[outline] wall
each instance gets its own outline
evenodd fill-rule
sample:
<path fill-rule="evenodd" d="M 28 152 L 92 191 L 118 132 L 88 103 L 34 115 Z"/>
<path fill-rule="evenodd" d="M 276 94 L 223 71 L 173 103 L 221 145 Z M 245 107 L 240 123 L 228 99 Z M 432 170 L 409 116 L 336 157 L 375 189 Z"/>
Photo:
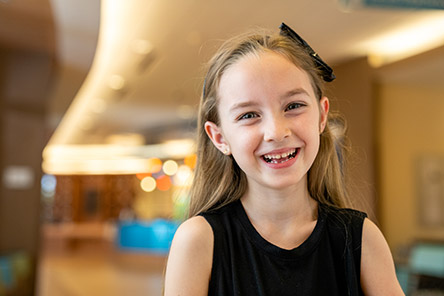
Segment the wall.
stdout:
<path fill-rule="evenodd" d="M 88 73 L 88 69 L 61 64 L 57 64 L 54 69 L 53 87 L 49 91 L 47 102 L 47 125 L 49 130 L 54 131 L 60 122 L 64 115 L 80 88 Z"/>
<path fill-rule="evenodd" d="M 49 54 L 0 48 L 0 180 L 0 255 L 7 255 L 18 251 L 26 253 L 35 264 L 39 246 L 40 204 L 41 153 L 47 140 L 45 121 L 45 101 L 48 89 L 50 85 L 52 69 L 52 58 Z M 15 181 L 7 181 L 12 175 L 7 173 L 14 168 L 19 170 L 19 174 L 15 175 Z M 20 182 L 24 172 L 29 177 L 26 182 Z M 23 295 L 30 295 L 29 290 L 25 290 Z M 27 288 L 32 290 L 32 282 Z M 34 264 L 29 268 L 34 269 Z"/>
<path fill-rule="evenodd" d="M 346 119 L 348 126 L 348 134 L 352 147 L 349 166 L 349 190 L 350 196 L 359 209 L 366 211 L 373 220 L 376 220 L 377 213 L 376 209 L 375 178 L 374 113 L 373 71 L 368 64 L 366 58 L 360 58 L 334 66 L 334 72 L 337 77 L 333 82 L 329 84 L 327 94 L 331 102 L 331 109 L 335 111 L 339 111 Z"/>
<path fill-rule="evenodd" d="M 444 87 L 440 85 L 435 87 L 392 83 L 380 85 L 379 98 L 379 125 L 378 132 L 379 136 L 380 192 L 382 197 L 380 206 L 384 232 L 392 248 L 396 249 L 402 245 L 417 239 L 444 239 L 444 226 L 431 228 L 423 227 L 419 221 L 418 212 L 421 199 L 418 186 L 418 162 L 422 157 L 433 156 L 444 159 Z"/>
<path fill-rule="evenodd" d="M 435 157 L 437 162 L 442 163 L 442 173 L 444 168 L 444 74 L 442 66 L 444 59 L 444 46 L 417 56 L 377 69 L 372 69 L 364 58 L 333 66 L 337 79 L 329 85 L 327 94 L 332 102 L 332 109 L 337 110 L 345 116 L 349 126 L 348 135 L 352 144 L 352 160 L 350 172 L 351 192 L 352 197 L 363 202 L 359 208 L 364 209 L 382 230 L 393 252 L 397 252 L 399 248 L 417 240 L 444 240 L 444 212 L 441 219 L 441 226 L 427 227 L 422 224 L 418 214 L 425 197 L 420 195 L 418 163 L 422 158 Z M 437 187 L 441 195 L 441 211 L 444 211 L 444 174 L 441 175 L 441 185 Z"/>

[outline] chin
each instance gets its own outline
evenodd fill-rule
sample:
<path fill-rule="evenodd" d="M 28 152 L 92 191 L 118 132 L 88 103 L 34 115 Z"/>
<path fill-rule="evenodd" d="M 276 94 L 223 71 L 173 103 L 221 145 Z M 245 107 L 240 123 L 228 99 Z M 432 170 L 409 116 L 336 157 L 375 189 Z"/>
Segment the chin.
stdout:
<path fill-rule="evenodd" d="M 274 190 L 282 190 L 289 189 L 293 187 L 298 187 L 299 184 L 304 184 L 306 187 L 306 183 L 304 178 L 298 178 L 292 177 L 294 178 L 287 178 L 283 180 L 282 178 L 278 180 L 277 179 L 277 178 L 273 180 L 268 180 L 264 182 L 262 182 L 262 185 L 267 188 Z"/>

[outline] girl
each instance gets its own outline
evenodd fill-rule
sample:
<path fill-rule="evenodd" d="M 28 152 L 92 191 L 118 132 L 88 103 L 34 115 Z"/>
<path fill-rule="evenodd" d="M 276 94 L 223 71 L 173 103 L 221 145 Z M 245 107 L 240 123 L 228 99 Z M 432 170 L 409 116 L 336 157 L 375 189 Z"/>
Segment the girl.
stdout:
<path fill-rule="evenodd" d="M 227 41 L 211 61 L 200 103 L 198 130 L 198 161 L 192 187 L 189 214 L 190 218 L 179 227 L 172 244 L 166 270 L 165 295 L 280 295 L 404 295 L 396 279 L 393 261 L 385 240 L 378 228 L 361 212 L 345 208 L 348 204 L 343 182 L 343 154 L 331 131 L 328 99 L 323 94 L 323 82 L 335 79 L 332 71 L 302 39 L 283 23 L 280 34 L 251 34 Z"/>

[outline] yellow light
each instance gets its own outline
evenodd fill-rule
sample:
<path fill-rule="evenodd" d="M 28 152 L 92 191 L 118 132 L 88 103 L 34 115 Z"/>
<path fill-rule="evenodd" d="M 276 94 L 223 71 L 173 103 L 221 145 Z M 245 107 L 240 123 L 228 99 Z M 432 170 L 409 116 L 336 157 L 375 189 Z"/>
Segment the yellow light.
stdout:
<path fill-rule="evenodd" d="M 444 31 L 436 28 L 444 28 L 444 18 L 443 14 L 438 14 L 434 16 L 429 16 L 410 23 L 395 30 L 390 31 L 385 34 L 364 42 L 359 46 L 368 53 L 369 59 L 369 63 L 376 68 L 385 64 L 406 58 L 434 48 L 444 44 Z"/>
<path fill-rule="evenodd" d="M 162 161 L 158 158 L 153 157 L 153 158 L 148 159 L 148 165 L 149 167 L 148 172 L 151 173 L 155 173 L 159 172 L 162 168 Z"/>
<path fill-rule="evenodd" d="M 115 75 L 117 74 L 113 75 L 109 78 L 108 84 L 110 88 L 115 90 L 119 90 L 123 89 L 126 83 L 125 79 L 120 75 Z"/>
<path fill-rule="evenodd" d="M 147 173 L 158 173 L 162 168 L 162 162 L 158 157 L 165 159 L 172 158 L 181 158 L 193 152 L 185 148 L 184 151 L 174 150 L 170 150 L 170 144 L 145 145 L 139 147 L 135 141 L 130 145 L 126 144 L 86 145 L 47 145 L 43 152 L 43 160 L 42 167 L 45 173 L 54 175 L 65 174 L 134 174 L 142 172 Z M 150 157 L 156 155 L 157 157 Z"/>
<path fill-rule="evenodd" d="M 178 170 L 178 163 L 173 160 L 167 160 L 163 165 L 163 170 L 165 174 L 171 176 L 176 174 Z"/>
<path fill-rule="evenodd" d="M 197 155 L 195 154 L 191 154 L 187 156 L 186 156 L 184 160 L 184 163 L 192 169 L 194 169 L 196 164 L 197 159 Z"/>
<path fill-rule="evenodd" d="M 154 178 L 152 177 L 145 177 L 140 183 L 141 188 L 146 192 L 151 192 L 155 190 L 156 186 L 156 182 Z"/>
<path fill-rule="evenodd" d="M 123 133 L 119 134 L 112 134 L 106 137 L 105 139 L 105 143 L 107 144 L 125 146 L 140 146 L 144 145 L 145 139 L 143 135 L 135 133 Z"/>
<path fill-rule="evenodd" d="M 134 52 L 144 55 L 150 53 L 153 49 L 153 47 L 151 43 L 147 40 L 141 39 L 137 39 L 132 42 L 132 48 Z"/>
<path fill-rule="evenodd" d="M 174 177 L 174 181 L 176 186 L 189 186 L 191 182 L 192 172 L 191 168 L 186 165 L 183 165 L 179 166 L 178 170 L 175 176 Z"/>

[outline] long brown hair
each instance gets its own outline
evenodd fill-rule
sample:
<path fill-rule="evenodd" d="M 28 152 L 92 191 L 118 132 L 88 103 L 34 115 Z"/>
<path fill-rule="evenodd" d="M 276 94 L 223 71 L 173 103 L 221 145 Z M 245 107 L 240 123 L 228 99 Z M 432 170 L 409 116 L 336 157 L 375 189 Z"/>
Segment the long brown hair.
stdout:
<path fill-rule="evenodd" d="M 318 99 L 322 98 L 324 90 L 324 83 L 313 61 L 305 51 L 293 41 L 287 37 L 276 34 L 250 33 L 236 37 L 225 42 L 210 61 L 200 102 L 197 132 L 197 162 L 193 182 L 190 193 L 189 218 L 207 210 L 220 207 L 239 199 L 247 190 L 247 177 L 239 167 L 233 157 L 222 154 L 213 144 L 205 132 L 204 125 L 207 120 L 219 125 L 220 121 L 217 109 L 218 101 L 218 88 L 221 77 L 229 67 L 247 55 L 256 54 L 263 52 L 275 52 L 285 57 L 298 67 L 306 72 L 310 78 L 313 88 Z M 338 207 L 348 206 L 348 200 L 344 184 L 344 171 L 345 151 L 342 147 L 345 140 L 338 141 L 331 131 L 330 125 L 334 123 L 336 127 L 345 128 L 345 122 L 338 117 L 329 113 L 327 124 L 320 138 L 320 147 L 316 158 L 308 173 L 308 190 L 312 198 L 319 202 Z"/>

